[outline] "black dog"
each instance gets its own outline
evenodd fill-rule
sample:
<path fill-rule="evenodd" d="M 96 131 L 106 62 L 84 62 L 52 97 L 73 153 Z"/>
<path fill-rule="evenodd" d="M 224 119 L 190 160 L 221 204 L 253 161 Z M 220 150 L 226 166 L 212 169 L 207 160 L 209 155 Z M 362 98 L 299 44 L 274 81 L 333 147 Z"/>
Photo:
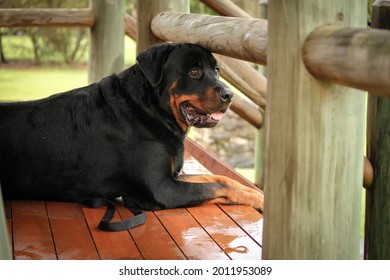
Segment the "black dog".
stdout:
<path fill-rule="evenodd" d="M 203 127 L 212 127 L 216 125 L 230 104 L 233 95 L 229 88 L 220 81 L 216 62 L 210 52 L 197 45 L 187 44 L 164 44 L 151 48 L 137 57 L 138 64 L 116 75 L 109 76 L 94 84 L 39 100 L 27 102 L 6 103 L 0 104 L 0 178 L 5 199 L 24 199 L 70 201 L 81 201 L 90 197 L 113 199 L 120 196 L 126 196 L 132 205 L 138 208 L 152 210 L 190 206 L 206 203 L 225 203 L 244 204 L 263 209 L 263 194 L 223 176 L 179 176 L 183 161 L 183 141 L 190 126 Z"/>

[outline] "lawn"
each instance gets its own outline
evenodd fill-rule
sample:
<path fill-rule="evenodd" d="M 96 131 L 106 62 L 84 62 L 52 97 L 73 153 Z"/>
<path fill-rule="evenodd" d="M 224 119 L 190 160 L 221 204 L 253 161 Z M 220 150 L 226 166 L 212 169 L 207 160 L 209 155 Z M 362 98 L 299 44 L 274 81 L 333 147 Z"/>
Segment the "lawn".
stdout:
<path fill-rule="evenodd" d="M 75 88 L 87 85 L 87 70 L 83 69 L 74 69 L 70 67 L 59 67 L 52 68 L 48 67 L 36 68 L 10 68 L 0 68 L 0 100 L 12 101 L 23 100 L 32 100 L 46 97 L 55 93 L 66 91 Z"/>
<path fill-rule="evenodd" d="M 40 67 L 28 65 L 23 67 L 19 65 L 15 66 L 5 66 L 0 64 L 0 101 L 33 100 L 49 96 L 53 94 L 84 86 L 88 84 L 87 66 L 77 65 L 54 65 L 44 64 Z M 32 61 L 32 48 L 29 44 L 28 38 L 21 36 L 4 36 L 3 41 L 4 49 L 8 60 L 13 61 L 28 60 Z M 126 36 L 125 43 L 125 65 L 132 65 L 135 61 L 135 42 Z"/>

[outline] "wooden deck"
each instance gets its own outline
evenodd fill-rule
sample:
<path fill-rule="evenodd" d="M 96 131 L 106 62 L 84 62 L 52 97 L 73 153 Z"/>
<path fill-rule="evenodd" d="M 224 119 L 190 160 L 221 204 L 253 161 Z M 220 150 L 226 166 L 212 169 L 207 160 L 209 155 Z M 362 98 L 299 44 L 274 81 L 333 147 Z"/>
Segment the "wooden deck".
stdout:
<path fill-rule="evenodd" d="M 34 201 L 5 201 L 5 206 L 14 259 L 21 260 L 41 259 L 48 260 L 57 259 L 61 260 L 112 259 L 201 259 L 205 260 L 218 259 L 261 259 L 261 240 L 262 216 L 255 210 L 246 206 L 234 206 L 212 205 L 182 209 L 177 209 L 147 212 L 147 220 L 145 224 L 127 231 L 117 232 L 104 232 L 97 228 L 99 222 L 104 213 L 104 209 L 92 209 L 79 204 L 69 203 Z M 127 218 L 132 215 L 125 207 L 118 206 L 117 220 Z"/>
<path fill-rule="evenodd" d="M 230 206 L 224 205 L 210 205 L 195 207 L 147 212 L 146 224 L 126 231 L 118 232 L 104 232 L 97 228 L 106 208 L 93 209 L 81 204 L 71 203 L 36 201 L 16 201 L 5 201 L 5 209 L 11 245 L 14 259 L 19 260 L 25 259 L 64 260 L 111 259 L 145 259 L 149 260 L 182 259 L 199 259 L 204 260 L 219 259 L 223 260 L 234 259 L 246 259 L 255 260 L 261 258 L 262 226 L 263 218 L 261 214 L 251 207 L 239 205 Z M 133 215 L 118 202 L 118 209 L 115 220 L 126 219 Z M 220 164 L 212 159 L 208 158 L 204 160 L 220 169 Z M 190 169 L 194 170 L 194 160 L 190 160 Z"/>

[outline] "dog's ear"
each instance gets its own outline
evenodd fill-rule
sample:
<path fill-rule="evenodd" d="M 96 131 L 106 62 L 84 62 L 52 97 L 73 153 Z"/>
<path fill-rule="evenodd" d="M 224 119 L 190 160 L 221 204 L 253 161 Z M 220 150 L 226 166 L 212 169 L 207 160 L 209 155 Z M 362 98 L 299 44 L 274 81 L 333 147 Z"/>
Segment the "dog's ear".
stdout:
<path fill-rule="evenodd" d="M 141 53 L 137 56 L 137 61 L 140 68 L 142 72 L 146 77 L 150 83 L 154 87 L 159 85 L 162 80 L 163 76 L 163 71 L 164 65 L 170 53 L 175 47 L 171 44 L 163 44 L 152 47 L 145 51 Z"/>

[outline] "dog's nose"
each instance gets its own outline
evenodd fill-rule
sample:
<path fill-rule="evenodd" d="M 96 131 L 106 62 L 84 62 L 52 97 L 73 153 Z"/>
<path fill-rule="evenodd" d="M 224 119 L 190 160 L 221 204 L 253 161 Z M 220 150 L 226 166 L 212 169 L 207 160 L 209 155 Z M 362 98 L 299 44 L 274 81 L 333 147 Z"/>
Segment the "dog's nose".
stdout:
<path fill-rule="evenodd" d="M 227 88 L 222 88 L 222 87 L 217 89 L 219 94 L 222 101 L 226 102 L 230 102 L 232 100 L 233 96 L 233 92 L 231 90 Z"/>

